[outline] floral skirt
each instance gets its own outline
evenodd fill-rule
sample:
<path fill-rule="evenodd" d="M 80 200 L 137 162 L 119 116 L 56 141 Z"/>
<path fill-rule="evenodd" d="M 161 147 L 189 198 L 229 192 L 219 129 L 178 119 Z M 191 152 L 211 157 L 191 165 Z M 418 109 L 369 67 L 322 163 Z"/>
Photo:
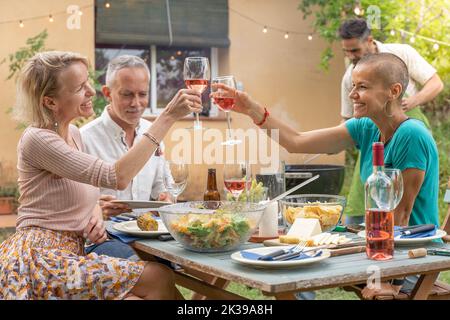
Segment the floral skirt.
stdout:
<path fill-rule="evenodd" d="M 92 253 L 85 256 L 84 249 L 84 240 L 73 232 L 61 231 L 55 231 L 37 227 L 28 227 L 20 229 L 0 245 L 0 299 L 122 299 L 127 295 L 137 282 L 145 266 L 145 261 L 133 261 Z"/>

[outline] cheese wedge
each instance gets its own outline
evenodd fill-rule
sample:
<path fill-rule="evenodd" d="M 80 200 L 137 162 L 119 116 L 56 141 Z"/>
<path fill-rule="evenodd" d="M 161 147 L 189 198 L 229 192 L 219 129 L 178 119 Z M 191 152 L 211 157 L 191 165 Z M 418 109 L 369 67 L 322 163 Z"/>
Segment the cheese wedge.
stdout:
<path fill-rule="evenodd" d="M 287 236 L 290 236 L 304 239 L 308 239 L 322 232 L 319 219 L 307 218 L 296 218 L 293 225 L 292 225 L 287 234 Z"/>

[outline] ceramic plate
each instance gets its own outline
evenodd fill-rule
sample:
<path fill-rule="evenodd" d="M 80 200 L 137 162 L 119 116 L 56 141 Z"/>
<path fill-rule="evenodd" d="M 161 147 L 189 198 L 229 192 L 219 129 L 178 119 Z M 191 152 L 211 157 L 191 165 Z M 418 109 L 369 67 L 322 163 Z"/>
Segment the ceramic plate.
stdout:
<path fill-rule="evenodd" d="M 433 236 L 418 238 L 411 238 L 395 239 L 394 237 L 394 243 L 398 245 L 412 245 L 426 243 L 433 240 L 442 238 L 447 234 L 445 231 L 438 229 L 435 235 Z M 358 232 L 358 236 L 365 238 L 365 230 Z"/>
<path fill-rule="evenodd" d="M 137 225 L 137 221 L 135 220 L 133 221 L 127 221 L 114 224 L 113 227 L 116 230 L 130 235 L 142 237 L 156 237 L 162 234 L 167 234 L 169 233 L 167 229 L 161 220 L 158 220 L 158 230 L 156 231 L 144 231 L 140 229 Z"/>
<path fill-rule="evenodd" d="M 158 208 L 162 206 L 169 205 L 172 203 L 161 201 L 152 201 L 132 200 L 112 200 L 111 203 L 120 203 L 127 204 L 131 209 L 148 208 Z"/>
<path fill-rule="evenodd" d="M 242 264 L 249 265 L 262 268 L 281 268 L 294 267 L 308 265 L 324 260 L 330 257 L 330 251 L 326 249 L 322 249 L 323 252 L 320 256 L 312 258 L 308 258 L 300 260 L 274 261 L 266 261 L 247 259 L 242 256 L 240 251 L 236 252 L 231 255 L 231 259 L 237 262 Z M 262 247 L 258 248 L 250 249 L 244 251 L 252 252 L 263 255 L 279 250 L 279 248 L 273 247 Z M 310 254 L 309 252 L 305 254 Z"/>

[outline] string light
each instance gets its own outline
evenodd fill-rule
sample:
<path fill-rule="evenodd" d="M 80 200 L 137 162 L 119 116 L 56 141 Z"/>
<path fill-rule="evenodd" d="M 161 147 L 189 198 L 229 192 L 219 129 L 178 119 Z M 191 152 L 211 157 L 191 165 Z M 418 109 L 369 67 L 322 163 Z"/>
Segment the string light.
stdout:
<path fill-rule="evenodd" d="M 364 14 L 364 11 L 361 6 L 359 2 L 355 5 L 354 12 L 357 16 L 360 16 Z"/>
<path fill-rule="evenodd" d="M 432 49 L 436 51 L 440 49 L 440 45 L 450 47 L 450 43 L 427 37 L 415 34 L 411 32 L 406 31 L 402 29 L 390 29 L 390 35 L 394 37 L 398 31 L 401 37 L 405 37 L 405 34 L 411 35 L 410 40 L 409 38 L 410 43 L 415 43 L 416 37 L 432 43 Z M 269 28 L 275 31 L 282 32 L 284 33 L 284 38 L 288 39 L 290 34 L 303 35 L 307 35 L 307 38 L 310 42 L 313 38 L 313 33 L 307 33 L 289 30 L 288 31 L 261 23 L 229 7 L 230 11 L 235 13 L 248 20 L 263 27 L 262 32 L 267 33 Z M 27 18 L 18 20 L 0 21 L 0 24 L 15 23 L 19 22 L 19 27 L 24 29 L 24 21 L 34 20 L 42 18 L 47 18 L 50 23 L 54 22 L 54 15 L 62 14 L 60 15 L 66 14 L 66 11 L 60 11 L 52 14 Z M 355 6 L 354 11 L 356 15 L 361 15 L 365 13 L 361 6 L 360 2 L 359 0 Z M 92 8 L 94 5 L 86 5 L 79 8 L 81 9 L 88 8 Z M 111 6 L 110 2 L 105 2 L 105 7 L 109 9 Z M 83 13 L 80 9 L 77 13 L 82 17 Z"/>

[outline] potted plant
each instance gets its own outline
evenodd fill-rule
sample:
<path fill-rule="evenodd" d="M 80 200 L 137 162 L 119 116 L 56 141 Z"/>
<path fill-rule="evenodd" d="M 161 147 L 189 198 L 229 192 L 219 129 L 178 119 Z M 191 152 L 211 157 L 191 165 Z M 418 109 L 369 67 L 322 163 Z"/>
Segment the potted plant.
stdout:
<path fill-rule="evenodd" d="M 13 183 L 11 183 L 1 186 L 0 187 L 0 215 L 11 214 L 15 213 L 17 202 L 17 200 L 19 196 L 18 188 L 17 184 Z"/>
<path fill-rule="evenodd" d="M 17 182 L 17 172 L 15 166 L 11 161 L 0 161 L 0 215 L 5 214 L 14 214 L 17 206 L 19 194 Z"/>

